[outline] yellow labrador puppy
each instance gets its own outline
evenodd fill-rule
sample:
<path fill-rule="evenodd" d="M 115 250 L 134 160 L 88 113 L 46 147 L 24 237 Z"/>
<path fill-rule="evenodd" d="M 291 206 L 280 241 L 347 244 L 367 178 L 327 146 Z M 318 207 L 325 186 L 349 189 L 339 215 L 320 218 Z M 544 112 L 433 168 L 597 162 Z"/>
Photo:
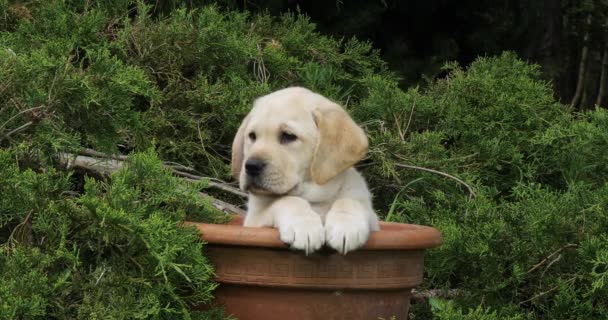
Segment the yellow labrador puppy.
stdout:
<path fill-rule="evenodd" d="M 339 105 L 320 95 L 299 87 L 283 89 L 259 98 L 254 103 L 253 108 L 243 121 L 235 137 L 232 148 L 232 175 L 239 180 L 240 188 L 249 193 L 248 208 L 243 225 L 253 227 L 274 227 L 278 229 L 282 241 L 309 254 L 326 244 L 343 254 L 356 249 L 366 243 L 370 232 L 379 230 L 378 219 L 372 207 L 370 194 L 364 179 L 352 166 L 366 155 L 369 143 L 364 132 Z"/>

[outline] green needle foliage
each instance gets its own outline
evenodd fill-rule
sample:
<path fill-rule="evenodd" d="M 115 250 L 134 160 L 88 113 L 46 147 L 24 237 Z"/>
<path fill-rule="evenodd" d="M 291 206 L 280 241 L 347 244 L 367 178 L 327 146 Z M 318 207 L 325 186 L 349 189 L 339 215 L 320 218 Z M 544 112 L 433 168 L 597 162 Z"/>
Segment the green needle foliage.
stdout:
<path fill-rule="evenodd" d="M 151 152 L 139 153 L 132 156 L 129 163 L 114 175 L 109 183 L 86 178 L 83 195 L 76 198 L 64 195 L 70 191 L 70 174 L 50 170 L 45 173 L 37 173 L 31 170 L 20 170 L 12 154 L 3 150 L 0 154 L 0 173 L 3 179 L 0 189 L 2 193 L 0 229 L 0 267 L 2 271 L 0 291 L 0 315 L 5 319 L 28 318 L 175 318 L 205 318 L 203 314 L 192 313 L 191 308 L 198 303 L 209 301 L 215 285 L 211 283 L 212 269 L 205 257 L 201 254 L 203 247 L 195 230 L 179 226 L 186 217 L 212 218 L 209 207 L 198 194 L 201 185 L 186 185 L 161 166 L 161 161 Z"/>
<path fill-rule="evenodd" d="M 445 65 L 446 77 L 419 88 L 401 89 L 395 76 L 368 43 L 352 39 L 335 39 L 320 35 L 306 17 L 291 14 L 275 17 L 265 14 L 250 15 L 206 5 L 192 9 L 190 2 L 92 1 L 24 1 L 16 3 L 0 1 L 0 319 L 120 318 L 208 319 L 224 317 L 220 311 L 196 312 L 194 306 L 210 301 L 213 293 L 212 268 L 204 254 L 204 246 L 194 230 L 180 226 L 184 219 L 221 222 L 222 217 L 198 195 L 205 183 L 193 184 L 174 177 L 162 164 L 169 161 L 192 167 L 205 176 L 229 180 L 230 145 L 237 127 L 257 96 L 288 86 L 301 84 L 339 101 L 366 129 L 370 138 L 371 152 L 361 166 L 375 196 L 375 207 L 387 220 L 436 226 L 444 234 L 444 245 L 428 253 L 424 287 L 457 293 L 412 306 L 411 319 L 608 319 L 608 137 L 608 112 L 601 108 L 578 114 L 554 100 L 550 84 L 542 81 L 539 69 L 510 53 L 478 59 L 469 66 Z M 83 148 L 130 156 L 125 166 L 107 179 L 66 168 L 57 160 L 60 152 L 76 153 Z M 411 166 L 439 170 L 444 176 Z M 233 196 L 213 194 L 234 202 Z"/>

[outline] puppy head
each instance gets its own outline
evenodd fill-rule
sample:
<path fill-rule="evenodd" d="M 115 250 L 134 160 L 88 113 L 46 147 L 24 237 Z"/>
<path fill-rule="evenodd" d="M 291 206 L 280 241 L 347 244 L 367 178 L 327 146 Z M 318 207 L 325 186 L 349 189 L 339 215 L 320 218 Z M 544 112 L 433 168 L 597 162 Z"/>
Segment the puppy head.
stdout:
<path fill-rule="evenodd" d="M 243 121 L 234 139 L 232 149 L 232 175 L 238 180 L 242 189 L 256 194 L 283 195 L 297 189 L 301 183 L 313 181 L 318 184 L 324 184 L 350 167 L 366 155 L 368 144 L 367 137 L 363 131 L 340 106 L 320 95 L 303 88 L 293 87 L 274 92 L 256 100 L 252 110 Z"/>

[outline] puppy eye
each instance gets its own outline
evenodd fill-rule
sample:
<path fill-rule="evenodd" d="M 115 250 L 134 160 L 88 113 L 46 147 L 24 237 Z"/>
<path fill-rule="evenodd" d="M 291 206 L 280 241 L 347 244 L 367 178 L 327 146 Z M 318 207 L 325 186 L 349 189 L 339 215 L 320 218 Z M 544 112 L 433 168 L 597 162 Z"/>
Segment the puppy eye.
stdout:
<path fill-rule="evenodd" d="M 297 140 L 297 136 L 293 134 L 287 132 L 283 132 L 280 137 L 280 143 L 282 144 L 286 144 L 294 141 Z"/>
<path fill-rule="evenodd" d="M 257 138 L 255 133 L 254 132 L 250 132 L 252 133 L 248 133 L 250 134 L 248 135 L 251 140 L 251 141 L 255 141 L 256 139 Z"/>

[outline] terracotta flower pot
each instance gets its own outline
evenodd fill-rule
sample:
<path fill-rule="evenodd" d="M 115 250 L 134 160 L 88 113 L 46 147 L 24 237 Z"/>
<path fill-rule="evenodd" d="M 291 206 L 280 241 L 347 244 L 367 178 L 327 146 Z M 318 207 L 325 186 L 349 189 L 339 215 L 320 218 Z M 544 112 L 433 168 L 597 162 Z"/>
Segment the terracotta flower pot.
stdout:
<path fill-rule="evenodd" d="M 231 314 L 241 320 L 254 319 L 291 319 L 373 319 L 384 318 L 407 319 L 411 290 L 422 282 L 424 250 L 439 246 L 443 240 L 438 230 L 424 226 L 382 222 L 380 232 L 373 232 L 365 246 L 344 256 L 330 249 L 324 249 L 307 257 L 301 251 L 293 251 L 280 241 L 278 231 L 271 228 L 252 228 L 242 227 L 242 218 L 236 216 L 229 225 L 193 223 L 202 233 L 202 237 L 207 243 L 205 252 L 215 267 L 216 281 L 220 283 L 214 294 L 216 303 L 224 306 L 227 314 Z"/>

